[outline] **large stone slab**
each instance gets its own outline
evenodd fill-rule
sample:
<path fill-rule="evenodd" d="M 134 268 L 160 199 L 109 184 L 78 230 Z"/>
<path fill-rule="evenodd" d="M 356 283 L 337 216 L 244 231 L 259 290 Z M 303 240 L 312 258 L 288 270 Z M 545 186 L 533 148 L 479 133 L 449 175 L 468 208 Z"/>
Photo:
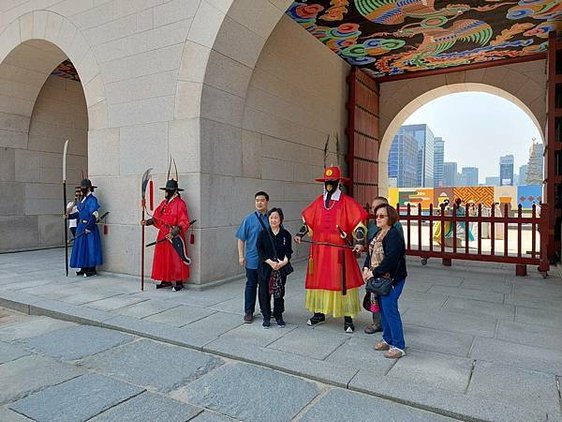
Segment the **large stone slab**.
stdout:
<path fill-rule="evenodd" d="M 75 326 L 75 324 L 70 322 L 62 321 L 46 317 L 35 317 L 35 318 L 27 320 L 23 322 L 6 326 L 0 328 L 0 340 L 11 341 L 25 339 L 45 334 L 54 331 Z"/>
<path fill-rule="evenodd" d="M 257 346 L 254 344 L 245 344 L 239 341 L 232 339 L 228 339 L 222 337 L 205 346 L 205 350 L 212 352 L 218 353 L 226 357 L 238 360 L 242 360 L 275 369 L 283 370 L 284 372 L 335 385 L 345 387 L 357 372 L 356 368 L 348 364 L 342 365 L 335 362 L 320 360 L 296 354 Z M 372 371 L 372 366 L 368 368 Z"/>
<path fill-rule="evenodd" d="M 523 370 L 506 365 L 477 361 L 467 392 L 468 394 L 478 397 L 482 396 L 515 402 L 520 406 L 529 409 L 541 410 L 551 414 L 560 413 L 560 407 L 556 376 L 533 371 Z"/>
<path fill-rule="evenodd" d="M 429 352 L 413 350 L 408 350 L 408 359 L 399 359 L 389 372 L 386 377 L 399 379 L 405 382 L 409 382 L 421 385 L 425 385 L 450 391 L 464 392 L 468 384 L 472 363 L 471 359 L 450 356 Z"/>
<path fill-rule="evenodd" d="M 206 410 L 193 419 L 190 420 L 190 422 L 235 422 L 236 420 L 227 416 L 207 410 Z"/>
<path fill-rule="evenodd" d="M 513 305 L 509 305 L 479 300 L 451 297 L 444 306 L 443 309 L 449 312 L 470 315 L 487 316 L 493 319 L 499 319 L 514 320 L 515 308 Z"/>
<path fill-rule="evenodd" d="M 137 296 L 125 295 L 119 295 L 115 296 L 88 303 L 87 306 L 105 311 L 111 311 L 119 308 L 123 308 L 128 306 L 138 304 L 148 299 Z"/>
<path fill-rule="evenodd" d="M 447 354 L 463 357 L 467 357 L 474 338 L 474 336 L 466 334 L 450 332 L 407 324 L 404 329 L 405 331 L 405 338 L 408 350 L 413 349 L 437 352 Z M 372 345 L 374 344 L 374 338 Z"/>
<path fill-rule="evenodd" d="M 176 303 L 165 302 L 163 301 L 149 300 L 143 302 L 134 304 L 126 307 L 115 310 L 115 313 L 122 315 L 127 316 L 138 318 L 142 318 L 170 309 L 177 307 L 179 305 Z"/>
<path fill-rule="evenodd" d="M 562 331 L 562 315 L 558 305 L 557 309 L 534 308 L 522 306 L 517 306 L 516 309 L 515 322 L 526 324 L 530 324 L 551 327 Z"/>
<path fill-rule="evenodd" d="M 163 311 L 145 318 L 146 320 L 163 323 L 179 327 L 186 325 L 204 318 L 216 312 L 215 311 L 206 309 L 201 307 L 180 305 L 172 309 Z"/>
<path fill-rule="evenodd" d="M 205 344 L 212 341 L 231 330 L 243 324 L 242 318 L 232 314 L 221 312 L 217 312 L 204 318 L 184 326 L 180 330 L 186 333 L 192 339 L 191 341 L 201 344 Z"/>
<path fill-rule="evenodd" d="M 31 339 L 26 342 L 27 346 L 47 355 L 65 360 L 74 360 L 95 354 L 133 340 L 132 336 L 115 331 L 107 329 L 90 326 L 77 326 L 48 333 Z"/>
<path fill-rule="evenodd" d="M 239 420 L 262 421 L 286 421 L 291 419 L 318 394 L 320 389 L 315 383 L 269 369 L 247 364 L 229 364 L 216 369 L 198 380 L 191 383 L 175 393 L 178 397 L 191 403 L 217 411 Z"/>
<path fill-rule="evenodd" d="M 11 404 L 10 408 L 38 422 L 49 422 L 54 421 L 67 422 L 84 421 L 121 402 L 141 393 L 144 389 L 96 374 L 87 374 L 58 385 L 53 386 Z"/>
<path fill-rule="evenodd" d="M 533 346 L 517 344 L 500 340 L 476 338 L 473 347 L 470 352 L 469 356 L 475 359 L 503 364 L 511 365 L 514 367 L 525 368 L 550 374 L 562 375 L 562 355 L 559 350 L 554 350 L 542 348 L 538 345 Z"/>
<path fill-rule="evenodd" d="M 545 412 L 532 410 L 519 406 L 517 402 L 500 400 L 483 396 L 476 397 L 468 396 L 467 394 L 438 388 L 427 383 L 420 384 L 405 380 L 388 377 L 373 377 L 369 370 L 362 370 L 350 381 L 349 388 L 357 391 L 371 393 L 383 398 L 388 398 L 409 405 L 437 412 L 440 414 L 462 420 L 478 420 L 500 422 L 527 421 L 545 421 Z"/>
<path fill-rule="evenodd" d="M 304 414 L 298 421 L 304 422 L 327 421 L 373 421 L 377 420 L 384 421 L 453 421 L 450 418 L 426 411 L 417 409 L 390 401 L 364 394 L 338 388 L 331 388 L 318 400 L 306 410 Z"/>
<path fill-rule="evenodd" d="M 460 288 L 448 286 L 433 286 L 428 292 L 433 294 L 433 293 L 455 297 L 467 298 L 495 303 L 503 303 L 504 299 L 504 294 L 491 291 L 475 289 Z"/>
<path fill-rule="evenodd" d="M 222 360 L 207 354 L 176 346 L 172 346 L 149 340 L 139 340 L 139 341 L 125 345 L 117 349 L 107 351 L 83 360 L 83 365 L 95 370 L 150 389 L 165 392 L 172 390 L 198 378 L 222 364 Z"/>
<path fill-rule="evenodd" d="M 332 333 L 327 334 L 325 330 L 320 330 L 307 326 L 299 327 L 272 343 L 269 347 L 274 349 L 316 358 L 321 360 L 327 357 L 343 344 L 349 340 L 350 336 L 345 334 L 343 330 L 343 321 L 342 323 L 341 334 Z"/>
<path fill-rule="evenodd" d="M 402 316 L 402 320 L 405 325 L 414 325 L 446 331 L 484 337 L 494 337 L 495 331 L 496 321 L 492 319 L 479 316 L 463 315 L 450 312 L 427 309 L 425 312 L 407 312 Z"/>
<path fill-rule="evenodd" d="M 173 422 L 184 422 L 192 418 L 203 411 L 202 409 L 169 398 L 161 395 L 145 392 L 107 410 L 90 420 L 92 422 L 104 422 L 125 421 L 148 422 L 160 421 Z"/>
<path fill-rule="evenodd" d="M 516 343 L 532 345 L 538 345 L 542 348 L 548 348 L 559 351 L 562 351 L 562 326 L 557 328 L 552 328 L 548 326 L 539 326 L 531 324 L 527 324 L 518 322 L 504 321 L 500 321 L 497 331 L 497 339 Z"/>
<path fill-rule="evenodd" d="M 80 368 L 58 362 L 50 358 L 39 356 L 27 356 L 16 360 L 2 364 L 0 370 L 0 404 L 16 400 L 30 393 L 38 390 L 47 386 L 56 384 L 81 375 L 84 371 Z"/>
<path fill-rule="evenodd" d="M 22 347 L 18 345 L 9 344 L 4 342 L 0 342 L 0 364 L 14 360 L 27 355 L 32 354 L 26 350 Z"/>
<path fill-rule="evenodd" d="M 32 422 L 32 420 L 4 407 L 0 407 L 0 421 L 5 422 Z"/>

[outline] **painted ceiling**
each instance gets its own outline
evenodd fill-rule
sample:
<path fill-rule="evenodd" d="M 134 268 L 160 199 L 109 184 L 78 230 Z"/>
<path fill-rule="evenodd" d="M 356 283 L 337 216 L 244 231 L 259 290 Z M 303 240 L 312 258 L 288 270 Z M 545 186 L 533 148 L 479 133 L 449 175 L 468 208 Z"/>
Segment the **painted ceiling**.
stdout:
<path fill-rule="evenodd" d="M 51 74 L 57 76 L 64 78 L 69 79 L 76 81 L 80 81 L 79 76 L 74 66 L 70 60 L 65 60 L 59 64 Z"/>
<path fill-rule="evenodd" d="M 448 1 L 430 0 L 296 0 L 285 13 L 289 16 L 351 65 L 360 67 L 374 77 L 385 77 L 423 71 L 522 57 L 545 52 L 549 32 L 562 27 L 562 0 L 529 0 L 509 1 L 487 0 Z"/>

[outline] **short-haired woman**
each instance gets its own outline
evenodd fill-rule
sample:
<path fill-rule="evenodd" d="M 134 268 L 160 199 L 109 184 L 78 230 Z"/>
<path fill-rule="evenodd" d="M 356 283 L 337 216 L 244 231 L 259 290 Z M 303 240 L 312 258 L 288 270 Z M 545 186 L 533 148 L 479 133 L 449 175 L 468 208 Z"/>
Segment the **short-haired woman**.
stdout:
<path fill-rule="evenodd" d="M 365 281 L 372 277 L 389 277 L 393 279 L 393 287 L 388 295 L 378 297 L 383 333 L 383 339 L 374 345 L 376 351 L 385 351 L 384 356 L 395 360 L 405 355 L 405 343 L 402 323 L 398 307 L 398 301 L 404 286 L 407 273 L 405 259 L 405 245 L 404 240 L 397 229 L 393 226 L 399 219 L 397 211 L 391 206 L 387 204 L 378 205 L 374 212 L 377 226 L 380 230 L 370 243 L 363 270 L 363 277 Z"/>
<path fill-rule="evenodd" d="M 259 256 L 258 271 L 258 293 L 261 311 L 263 316 L 263 328 L 269 328 L 272 314 L 271 309 L 271 299 L 273 295 L 273 316 L 280 327 L 286 326 L 283 319 L 285 287 L 287 276 L 287 269 L 292 253 L 292 239 L 291 235 L 282 225 L 284 217 L 283 212 L 280 208 L 273 208 L 268 212 L 269 228 L 260 232 L 257 239 L 257 248 Z M 270 280 L 273 271 L 279 271 L 277 272 L 274 285 L 271 285 Z"/>

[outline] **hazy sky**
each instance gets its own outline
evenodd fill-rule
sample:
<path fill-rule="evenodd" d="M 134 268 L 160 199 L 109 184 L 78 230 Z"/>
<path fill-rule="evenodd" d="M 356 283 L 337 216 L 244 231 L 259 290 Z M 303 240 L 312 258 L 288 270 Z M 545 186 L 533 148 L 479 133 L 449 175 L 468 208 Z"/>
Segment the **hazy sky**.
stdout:
<path fill-rule="evenodd" d="M 491 94 L 473 92 L 452 94 L 431 101 L 412 114 L 404 124 L 426 123 L 435 135 L 445 139 L 445 161 L 457 161 L 459 174 L 462 167 L 478 167 L 480 183 L 484 183 L 485 177 L 499 175 L 499 156 L 513 154 L 515 159 L 514 173 L 518 174 L 520 165 L 527 164 L 529 149 L 533 138 L 542 143 L 541 134 L 525 112 L 509 101 Z"/>

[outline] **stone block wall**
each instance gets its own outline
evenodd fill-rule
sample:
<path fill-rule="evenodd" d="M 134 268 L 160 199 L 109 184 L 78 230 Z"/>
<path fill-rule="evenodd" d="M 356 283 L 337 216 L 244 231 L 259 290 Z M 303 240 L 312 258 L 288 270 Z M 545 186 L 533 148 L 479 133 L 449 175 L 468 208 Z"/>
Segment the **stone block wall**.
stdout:
<path fill-rule="evenodd" d="M 17 143 L 10 142 L 10 136 L 2 142 L 0 158 L 0 195 L 2 199 L 0 209 L 0 252 L 56 246 L 63 245 L 62 198 L 62 151 L 65 139 L 70 139 L 67 169 L 67 194 L 69 200 L 73 198 L 74 186 L 79 183 L 81 170 L 87 173 L 87 134 L 88 120 L 85 99 L 80 82 L 53 76 L 49 76 L 39 94 L 32 112 L 28 131 L 24 125 L 19 132 L 25 141 Z"/>

